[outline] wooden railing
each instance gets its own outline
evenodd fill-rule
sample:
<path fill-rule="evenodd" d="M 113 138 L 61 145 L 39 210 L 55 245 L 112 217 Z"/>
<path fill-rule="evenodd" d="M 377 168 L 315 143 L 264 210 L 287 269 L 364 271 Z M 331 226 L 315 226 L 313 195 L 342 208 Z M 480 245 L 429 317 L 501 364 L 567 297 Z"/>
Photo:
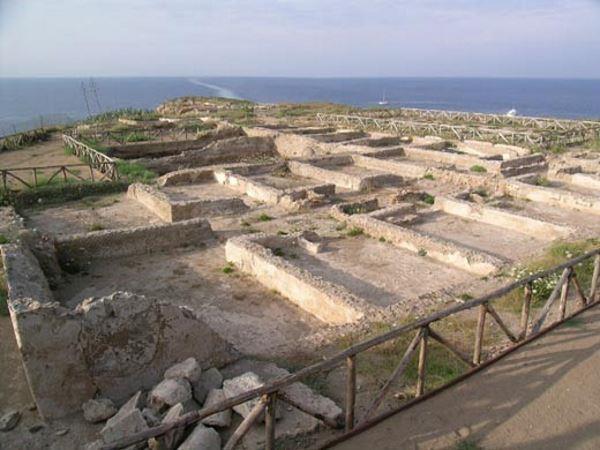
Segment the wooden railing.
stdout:
<path fill-rule="evenodd" d="M 564 131 L 539 131 L 535 132 L 488 128 L 484 127 L 438 123 L 419 122 L 392 118 L 382 118 L 357 115 L 342 115 L 317 113 L 316 118 L 322 124 L 329 124 L 353 127 L 367 130 L 372 129 L 396 134 L 421 136 L 432 135 L 462 140 L 480 140 L 512 145 L 518 145 L 548 147 L 555 145 L 573 145 L 587 142 L 598 137 L 600 129 L 591 130 L 585 129 L 572 129 Z"/>
<path fill-rule="evenodd" d="M 275 404 L 279 401 L 286 402 L 319 419 L 332 428 L 344 428 L 346 434 L 358 432 L 390 415 L 386 412 L 374 417 L 394 382 L 402 376 L 414 355 L 418 352 L 418 361 L 415 399 L 396 410 L 429 397 L 486 366 L 513 350 L 543 334 L 566 320 L 599 303 L 600 248 L 599 248 L 550 269 L 509 284 L 477 299 L 456 305 L 353 346 L 333 356 L 293 373 L 215 405 L 187 413 L 178 419 L 105 445 L 102 450 L 119 449 L 197 422 L 207 417 L 254 399 L 259 399 L 252 411 L 247 415 L 232 435 L 224 448 L 230 450 L 234 447 L 265 412 L 265 449 L 270 450 L 274 448 L 276 424 L 275 417 Z M 294 402 L 286 394 L 286 387 L 310 377 L 330 371 L 338 366 L 345 366 L 346 376 L 345 415 L 344 423 L 332 423 L 323 419 L 318 413 Z M 397 366 L 358 420 L 355 416 L 357 360 L 363 353 L 381 345 L 407 336 L 413 336 Z M 470 368 L 466 373 L 438 388 L 426 393 L 428 350 L 433 339 Z M 477 316 L 472 353 L 469 354 L 432 328 L 434 324 L 468 310 L 477 310 Z M 513 330 L 492 304 L 501 300 L 508 294 L 523 289 L 522 304 L 518 330 Z M 495 322 L 508 340 L 508 347 L 497 355 L 484 353 L 484 334 L 489 317 Z M 532 303 L 534 281 L 551 277 L 558 273 L 562 274 L 548 297 L 536 315 Z M 589 291 L 585 293 L 576 274 L 576 267 L 582 263 L 591 264 L 593 259 L 593 268 Z M 549 325 L 550 312 L 555 312 L 556 320 Z"/>
<path fill-rule="evenodd" d="M 73 179 L 83 181 L 98 181 L 111 179 L 107 175 L 102 173 L 96 174 L 92 164 L 85 164 L 80 164 L 57 165 L 45 166 L 28 167 L 10 168 L 4 168 L 0 169 L 0 174 L 4 190 L 11 190 L 11 184 L 16 184 L 30 189 L 51 184 L 57 182 L 62 182 L 66 183 Z M 89 177 L 82 177 L 80 169 L 86 168 L 89 172 Z M 25 176 L 30 173 L 30 177 Z"/>
<path fill-rule="evenodd" d="M 71 150 L 79 158 L 84 161 L 107 178 L 114 181 L 119 179 L 119 175 L 117 166 L 115 160 L 66 134 L 62 135 L 65 146 Z"/>
<path fill-rule="evenodd" d="M 576 120 L 541 117 L 513 116 L 506 115 L 453 111 L 420 109 L 416 108 L 401 108 L 397 109 L 387 109 L 383 111 L 372 111 L 366 110 L 358 115 L 370 117 L 385 118 L 395 118 L 393 117 L 423 120 L 428 120 L 464 123 L 478 123 L 483 125 L 516 127 L 550 131 L 573 130 L 600 130 L 600 121 L 586 120 Z"/>

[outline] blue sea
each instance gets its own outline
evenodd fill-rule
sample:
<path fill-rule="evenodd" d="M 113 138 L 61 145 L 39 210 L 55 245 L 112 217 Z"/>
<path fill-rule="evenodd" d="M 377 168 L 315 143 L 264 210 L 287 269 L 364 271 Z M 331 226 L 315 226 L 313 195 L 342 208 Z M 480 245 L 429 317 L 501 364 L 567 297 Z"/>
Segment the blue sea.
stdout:
<path fill-rule="evenodd" d="M 600 80 L 515 79 L 471 78 L 260 78 L 234 77 L 178 77 L 168 78 L 149 77 L 145 78 L 93 78 L 96 95 L 90 90 L 90 78 L 0 78 L 0 136 L 44 125 L 66 123 L 87 117 L 88 111 L 81 84 L 87 88 L 89 111 L 93 114 L 113 109 L 128 107 L 139 108 L 153 108 L 166 99 L 190 95 L 205 95 L 247 99 L 262 102 L 306 102 L 310 101 L 333 102 L 373 108 L 384 95 L 390 107 L 407 107 L 493 113 L 505 113 L 514 108 L 520 115 L 568 118 L 600 118 Z"/>

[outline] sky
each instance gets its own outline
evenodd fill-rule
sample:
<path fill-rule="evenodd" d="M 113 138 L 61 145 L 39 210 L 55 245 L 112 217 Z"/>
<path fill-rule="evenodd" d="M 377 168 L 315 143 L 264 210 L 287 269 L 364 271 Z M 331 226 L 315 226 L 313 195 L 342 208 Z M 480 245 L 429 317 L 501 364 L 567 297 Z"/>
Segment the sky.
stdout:
<path fill-rule="evenodd" d="M 392 77 L 415 76 L 448 77 L 497 77 L 600 78 L 600 0 L 240 0 L 0 0 L 0 77 L 75 76 L 273 76 L 300 77 Z"/>

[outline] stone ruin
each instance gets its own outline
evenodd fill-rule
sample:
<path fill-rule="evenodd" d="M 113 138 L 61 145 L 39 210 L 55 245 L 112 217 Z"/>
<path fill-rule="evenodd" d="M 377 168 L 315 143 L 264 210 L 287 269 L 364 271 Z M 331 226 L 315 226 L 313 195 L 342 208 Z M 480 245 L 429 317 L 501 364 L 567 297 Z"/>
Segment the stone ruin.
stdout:
<path fill-rule="evenodd" d="M 2 249 L 10 315 L 32 395 L 42 418 L 53 419 L 82 411 L 89 422 L 105 422 L 99 437 L 106 442 L 172 419 L 192 409 L 213 404 L 288 373 L 285 369 L 251 359 L 259 355 L 286 355 L 299 348 L 315 349 L 342 334 L 373 322 L 391 323 L 455 299 L 458 293 L 560 239 L 597 236 L 600 190 L 594 190 L 600 167 L 585 157 L 550 160 L 516 147 L 471 142 L 451 143 L 435 138 L 408 138 L 331 128 L 330 127 L 221 129 L 219 139 L 190 144 L 136 144 L 114 149 L 115 154 L 135 160 L 163 174 L 154 185 L 132 184 L 114 205 L 78 211 L 77 216 L 104 220 L 105 230 L 76 231 L 63 210 L 25 211 L 27 228 L 8 208 L 1 211 L 17 229 Z M 218 448 L 231 423 L 247 415 L 249 405 L 242 405 L 183 432 L 163 437 L 171 442 L 148 442 L 149 448 L 193 448 L 200 441 L 209 448 Z M 282 437 L 316 430 L 320 422 L 295 409 L 281 411 Z M 297 401 L 316 403 L 330 421 L 339 421 L 341 408 L 300 383 L 291 389 Z M 250 432 L 244 445 L 254 449 L 263 444 L 261 432 Z M 65 231 L 53 232 L 44 213 L 54 222 L 65 220 Z M 135 284 L 136 266 L 149 273 L 147 282 Z M 179 281 L 186 270 L 198 278 L 188 284 Z M 162 272 L 173 261 L 178 264 L 167 277 Z M 133 226 L 122 226 L 120 214 Z M 248 350 L 253 342 L 263 351 Z M 68 289 L 83 283 L 86 289 Z"/>

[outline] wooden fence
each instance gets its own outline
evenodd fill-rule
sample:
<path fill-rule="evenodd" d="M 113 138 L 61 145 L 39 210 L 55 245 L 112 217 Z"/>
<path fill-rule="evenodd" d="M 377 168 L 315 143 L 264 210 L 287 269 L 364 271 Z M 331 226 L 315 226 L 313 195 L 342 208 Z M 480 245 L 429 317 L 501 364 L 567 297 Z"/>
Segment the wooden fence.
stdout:
<path fill-rule="evenodd" d="M 11 185 L 16 185 L 28 188 L 33 188 L 62 182 L 66 183 L 73 179 L 83 181 L 92 181 L 111 180 L 108 176 L 102 173 L 96 174 L 94 168 L 91 164 L 85 164 L 80 164 L 56 165 L 47 166 L 25 167 L 0 169 L 0 173 L 4 190 L 11 190 Z M 89 171 L 89 177 L 82 176 L 81 169 L 87 169 L 86 172 Z M 29 173 L 30 177 L 26 176 Z"/>
<path fill-rule="evenodd" d="M 103 450 L 119 449 L 197 422 L 207 417 L 253 399 L 260 399 L 249 415 L 240 424 L 223 448 L 232 450 L 265 412 L 265 449 L 273 450 L 276 430 L 275 405 L 278 401 L 285 402 L 322 421 L 331 428 L 345 428 L 345 436 L 359 432 L 393 413 L 432 395 L 483 368 L 511 351 L 532 340 L 570 318 L 599 303 L 598 282 L 600 271 L 600 247 L 563 264 L 512 283 L 479 298 L 453 306 L 422 319 L 396 328 L 386 333 L 353 346 L 329 358 L 213 406 L 190 412 L 174 421 L 165 423 L 103 446 Z M 331 370 L 340 366 L 345 366 L 346 376 L 345 413 L 344 423 L 331 423 L 309 408 L 296 404 L 286 394 L 286 388 L 292 384 Z M 361 417 L 355 417 L 357 359 L 365 352 L 383 344 L 395 341 L 408 335 L 413 337 L 389 378 Z M 431 341 L 436 341 L 470 368 L 465 374 L 439 388 L 426 393 L 428 350 Z M 472 353 L 468 353 L 432 328 L 434 324 L 468 310 L 476 310 L 478 318 L 475 329 Z M 401 378 L 412 358 L 418 352 L 416 399 L 394 410 L 375 416 L 394 382 Z M 511 328 L 492 304 L 516 290 L 523 293 L 519 328 L 515 330 Z M 484 331 L 489 320 L 493 320 L 507 337 L 508 347 L 500 355 L 485 354 Z M 560 278 L 542 307 L 537 312 L 532 306 L 534 281 L 552 277 L 559 273 Z M 583 263 L 591 264 L 593 259 L 593 268 L 589 291 L 585 292 L 577 276 L 576 267 Z M 552 312 L 557 317 L 553 324 L 548 324 Z"/>
<path fill-rule="evenodd" d="M 140 128 L 124 131 L 116 131 L 94 130 L 93 128 L 85 132 L 72 132 L 71 136 L 76 139 L 84 138 L 97 140 L 108 146 L 113 145 L 121 145 L 130 142 L 153 142 L 174 141 L 194 139 L 198 138 L 198 133 L 203 130 L 199 125 L 197 129 L 189 128 L 145 128 Z M 135 140 L 131 141 L 127 140 L 132 136 L 143 136 L 144 140 Z"/>
<path fill-rule="evenodd" d="M 331 124 L 339 126 L 345 126 L 363 129 L 370 129 L 404 135 L 416 135 L 420 136 L 431 135 L 462 140 L 478 140 L 513 145 L 548 147 L 555 145 L 565 146 L 585 143 L 599 136 L 600 129 L 594 130 L 582 130 L 576 129 L 558 132 L 541 131 L 535 132 L 488 128 L 475 126 L 459 125 L 410 121 L 398 119 L 389 119 L 356 115 L 343 115 L 318 113 L 316 117 L 321 124 Z"/>
<path fill-rule="evenodd" d="M 581 130 L 600 130 L 600 121 L 584 120 L 574 120 L 538 117 L 515 116 L 453 111 L 419 109 L 414 108 L 402 108 L 398 109 L 387 109 L 383 111 L 366 111 L 358 115 L 379 118 L 395 118 L 393 117 L 421 120 L 441 121 L 463 123 L 469 124 L 478 123 L 483 125 L 516 127 L 552 131 Z"/>
<path fill-rule="evenodd" d="M 118 169 L 115 160 L 70 136 L 64 134 L 62 135 L 65 146 L 71 150 L 79 158 L 84 161 L 100 173 L 106 178 L 115 181 L 119 179 Z"/>

